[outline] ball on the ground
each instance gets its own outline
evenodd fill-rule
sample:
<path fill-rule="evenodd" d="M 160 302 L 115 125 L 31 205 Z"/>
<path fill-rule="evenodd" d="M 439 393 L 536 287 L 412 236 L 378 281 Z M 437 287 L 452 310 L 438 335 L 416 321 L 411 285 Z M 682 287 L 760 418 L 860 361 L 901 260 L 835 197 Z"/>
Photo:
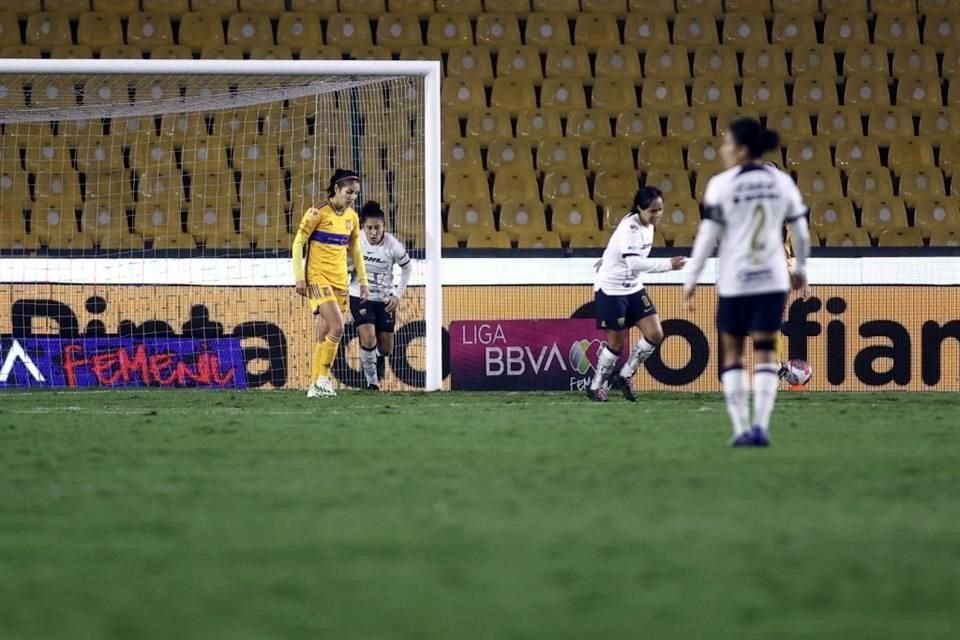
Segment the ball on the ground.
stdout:
<path fill-rule="evenodd" d="M 791 385 L 804 385 L 808 383 L 812 375 L 812 367 L 806 360 L 795 359 L 789 361 L 786 366 L 787 370 L 785 378 Z"/>

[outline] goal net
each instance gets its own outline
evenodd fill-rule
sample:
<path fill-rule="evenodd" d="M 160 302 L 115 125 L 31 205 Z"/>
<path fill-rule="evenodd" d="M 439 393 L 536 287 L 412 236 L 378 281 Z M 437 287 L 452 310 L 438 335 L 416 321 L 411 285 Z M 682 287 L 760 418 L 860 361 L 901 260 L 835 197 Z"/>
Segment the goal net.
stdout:
<path fill-rule="evenodd" d="M 356 209 L 374 199 L 386 213 L 386 229 L 404 243 L 415 266 L 398 312 L 394 351 L 383 367 L 385 389 L 440 388 L 439 64 L 430 62 L 4 60 L 0 68 L 0 288 L 3 305 L 0 386 L 112 386 L 121 385 L 304 388 L 309 384 L 314 322 L 307 301 L 294 293 L 290 250 L 303 211 L 325 200 L 329 178 L 337 168 L 355 169 L 362 178 Z M 357 332 L 349 317 L 334 373 L 341 386 L 361 386 Z"/>

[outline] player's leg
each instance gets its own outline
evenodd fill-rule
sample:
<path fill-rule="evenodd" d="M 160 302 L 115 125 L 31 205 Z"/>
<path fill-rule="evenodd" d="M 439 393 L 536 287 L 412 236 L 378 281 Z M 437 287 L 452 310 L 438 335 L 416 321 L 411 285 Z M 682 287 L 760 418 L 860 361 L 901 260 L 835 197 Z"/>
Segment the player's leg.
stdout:
<path fill-rule="evenodd" d="M 351 296 L 350 301 L 351 314 L 359 337 L 361 369 L 364 375 L 367 389 L 377 388 L 376 364 L 377 360 L 377 340 L 375 326 L 375 313 L 371 302 L 364 302 L 359 297 Z"/>
<path fill-rule="evenodd" d="M 776 337 L 779 332 L 786 294 L 773 293 L 755 297 L 755 303 L 752 308 L 751 333 L 755 354 L 753 385 L 753 410 L 754 416 L 752 432 L 755 446 L 765 446 L 769 444 L 768 434 L 770 417 L 775 403 L 779 385 L 779 368 L 776 351 Z"/>
<path fill-rule="evenodd" d="M 778 372 L 778 379 L 784 379 L 788 373 L 788 369 L 786 365 L 788 359 L 787 346 L 786 342 L 782 333 L 778 332 L 776 335 L 776 351 L 779 365 Z"/>
<path fill-rule="evenodd" d="M 601 291 L 597 291 L 595 295 L 596 325 L 598 329 L 604 329 L 606 333 L 606 341 L 599 351 L 594 375 L 587 390 L 588 397 L 595 401 L 606 401 L 606 391 L 605 384 L 614 370 L 624 342 L 623 330 L 625 326 L 627 309 L 626 304 L 626 296 L 610 296 Z"/>
<path fill-rule="evenodd" d="M 620 388 L 627 400 L 635 402 L 637 399 L 631 388 L 630 380 L 640 366 L 652 355 L 663 339 L 663 331 L 657 311 L 646 291 L 642 290 L 632 295 L 629 306 L 628 321 L 639 329 L 641 333 L 641 338 L 631 351 L 630 355 L 618 374 L 612 377 L 612 386 Z"/>
<path fill-rule="evenodd" d="M 318 311 L 315 310 L 313 315 L 314 323 L 314 343 L 311 360 L 311 387 L 319 375 L 320 369 L 320 363 L 322 359 L 322 346 L 327 333 L 326 326 Z"/>
<path fill-rule="evenodd" d="M 330 376 L 332 366 L 335 359 L 344 330 L 344 320 L 343 311 L 346 304 L 345 295 L 331 294 L 317 300 L 316 310 L 325 328 L 325 333 L 323 341 L 319 346 L 319 353 L 318 374 L 311 390 L 313 396 L 336 396 Z M 344 300 L 339 300 L 340 296 Z"/>
<path fill-rule="evenodd" d="M 385 304 L 380 313 L 378 313 L 376 326 L 378 347 L 377 372 L 378 377 L 381 379 L 385 376 L 385 369 L 386 359 L 392 356 L 394 345 L 394 336 L 397 318 L 396 312 L 387 312 Z"/>
<path fill-rule="evenodd" d="M 720 378 L 728 414 L 730 418 L 734 437 L 732 444 L 736 446 L 753 446 L 750 431 L 749 394 L 749 379 L 743 365 L 743 343 L 749 329 L 746 315 L 744 311 L 745 299 L 737 297 L 722 297 L 718 299 L 717 316 L 717 326 L 720 336 L 722 355 Z"/>

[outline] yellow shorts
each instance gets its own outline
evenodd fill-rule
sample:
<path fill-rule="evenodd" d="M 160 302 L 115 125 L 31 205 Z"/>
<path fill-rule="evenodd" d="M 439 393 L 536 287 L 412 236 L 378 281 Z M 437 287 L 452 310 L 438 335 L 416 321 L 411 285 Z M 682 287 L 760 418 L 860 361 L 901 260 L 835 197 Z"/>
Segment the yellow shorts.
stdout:
<path fill-rule="evenodd" d="M 348 308 L 348 291 L 345 289 L 341 289 L 325 283 L 309 283 L 307 286 L 307 296 L 313 313 L 317 315 L 320 305 L 332 301 L 338 304 L 342 312 L 346 312 Z"/>

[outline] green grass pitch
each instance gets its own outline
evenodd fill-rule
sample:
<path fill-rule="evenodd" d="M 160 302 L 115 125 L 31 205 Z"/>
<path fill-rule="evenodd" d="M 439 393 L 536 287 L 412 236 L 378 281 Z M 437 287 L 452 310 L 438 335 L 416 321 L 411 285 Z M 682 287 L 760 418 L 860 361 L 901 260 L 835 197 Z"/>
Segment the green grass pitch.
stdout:
<path fill-rule="evenodd" d="M 9 640 L 511 639 L 865 638 L 957 638 L 960 624 L 960 395 L 781 393 L 768 450 L 731 450 L 724 404 L 720 395 L 645 394 L 636 406 L 617 399 L 600 406 L 568 394 L 346 394 L 331 402 L 285 393 L 156 392 L 5 393 L 0 404 L 0 637 Z"/>

